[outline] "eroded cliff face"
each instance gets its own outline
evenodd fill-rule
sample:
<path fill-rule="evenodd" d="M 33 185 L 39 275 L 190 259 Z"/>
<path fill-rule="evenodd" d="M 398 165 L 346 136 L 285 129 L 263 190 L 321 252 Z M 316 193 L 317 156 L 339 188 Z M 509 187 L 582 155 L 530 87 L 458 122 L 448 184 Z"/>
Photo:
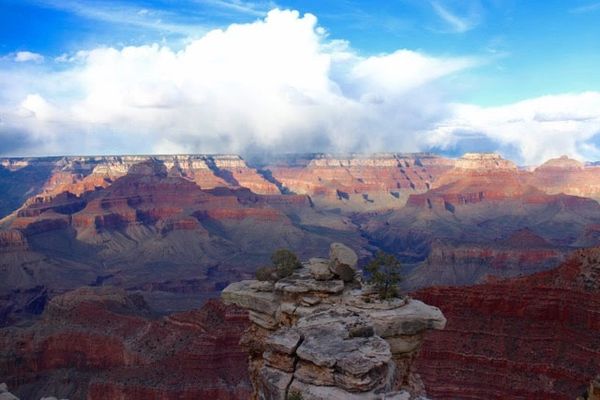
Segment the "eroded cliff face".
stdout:
<path fill-rule="evenodd" d="M 247 355 L 238 345 L 239 338 L 248 325 L 246 313 L 234 307 L 226 307 L 218 301 L 209 301 L 202 309 L 163 317 L 155 317 L 141 296 L 112 288 L 82 288 L 52 299 L 40 321 L 28 327 L 13 327 L 0 330 L 0 374 L 15 395 L 23 399 L 37 399 L 50 394 L 63 398 L 96 400 L 117 399 L 211 399 L 236 400 L 248 398 L 250 391 L 245 362 Z"/>
<path fill-rule="evenodd" d="M 455 161 L 429 154 L 405 154 L 383 153 L 382 154 L 341 156 L 322 154 L 291 160 L 286 160 L 266 167 L 277 181 L 287 190 L 295 193 L 310 195 L 313 200 L 324 207 L 342 207 L 352 210 L 371 210 L 401 208 L 410 194 L 427 191 L 438 177 L 453 167 Z"/>
<path fill-rule="evenodd" d="M 579 161 L 563 156 L 559 158 L 549 160 L 535 169 L 531 175 L 530 184 L 550 194 L 566 193 L 570 195 L 600 199 L 600 166 L 594 165 L 587 165 Z"/>
<path fill-rule="evenodd" d="M 443 310 L 449 320 L 445 331 L 434 332 L 427 336 L 416 364 L 430 395 L 435 398 L 486 399 L 573 399 L 583 392 L 600 369 L 600 248 L 594 248 L 576 252 L 558 268 L 526 277 L 470 287 L 436 287 L 419 290 L 414 296 Z"/>
<path fill-rule="evenodd" d="M 231 281 L 249 276 L 278 247 L 289 247 L 300 253 L 325 254 L 330 241 L 339 234 L 361 249 L 366 241 L 347 223 L 347 218 L 339 215 L 323 215 L 312 207 L 309 197 L 302 195 L 260 195 L 244 188 L 227 188 L 203 189 L 194 182 L 179 175 L 172 175 L 164 162 L 153 160 L 129 166 L 127 174 L 114 180 L 109 186 L 77 195 L 67 192 L 48 198 L 36 197 L 3 221 L 0 238 L 0 324 L 7 319 L 1 316 L 14 312 L 2 305 L 15 303 L 16 298 L 3 299 L 4 295 L 11 296 L 13 290 L 44 286 L 54 295 L 80 286 L 110 284 L 149 292 L 163 312 L 197 307 L 204 297 L 217 296 L 222 287 Z M 242 168 L 228 158 L 222 168 Z"/>
<path fill-rule="evenodd" d="M 592 199 L 563 194 L 549 194 L 531 185 L 531 173 L 520 170 L 512 163 L 494 154 L 468 154 L 456 161 L 456 166 L 436 180 L 432 189 L 424 193 L 410 195 L 406 207 L 377 215 L 354 217 L 361 223 L 361 227 L 375 243 L 401 257 L 404 262 L 419 263 L 406 281 L 412 288 L 434 284 L 471 284 L 484 282 L 488 276 L 507 277 L 536 272 L 553 266 L 574 248 L 597 245 L 599 240 L 600 205 Z M 519 233 L 530 232 L 526 236 Z"/>
<path fill-rule="evenodd" d="M 248 310 L 252 325 L 242 338 L 242 343 L 249 353 L 249 372 L 254 391 L 251 399 L 270 400 L 285 400 L 294 393 L 301 394 L 304 400 L 347 399 L 404 399 L 415 398 L 424 394 L 424 389 L 412 366 L 414 358 L 418 352 L 425 332 L 430 329 L 443 329 L 446 321 L 440 310 L 408 297 L 382 301 L 371 288 L 363 287 L 361 276 L 355 270 L 357 258 L 353 251 L 338 243 L 332 245 L 329 259 L 312 259 L 291 275 L 275 282 L 263 281 L 243 281 L 229 285 L 221 294 L 225 304 L 233 304 Z"/>

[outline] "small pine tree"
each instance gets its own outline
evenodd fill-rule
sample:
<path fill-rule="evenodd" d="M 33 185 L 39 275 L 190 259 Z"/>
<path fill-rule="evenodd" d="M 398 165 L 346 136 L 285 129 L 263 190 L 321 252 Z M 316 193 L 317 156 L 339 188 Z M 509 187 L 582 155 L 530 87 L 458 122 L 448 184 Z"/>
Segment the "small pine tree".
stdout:
<path fill-rule="evenodd" d="M 401 272 L 401 264 L 394 255 L 379 251 L 378 251 L 375 256 L 364 269 L 371 275 L 368 282 L 375 286 L 381 299 L 385 300 L 400 296 L 399 295 L 398 283 L 402 281 Z"/>

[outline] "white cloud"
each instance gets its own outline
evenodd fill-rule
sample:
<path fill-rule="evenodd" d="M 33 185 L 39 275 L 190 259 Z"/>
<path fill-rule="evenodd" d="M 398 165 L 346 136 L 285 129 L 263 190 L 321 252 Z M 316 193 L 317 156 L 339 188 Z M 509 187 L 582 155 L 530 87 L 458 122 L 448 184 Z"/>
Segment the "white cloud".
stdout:
<path fill-rule="evenodd" d="M 591 3 L 572 8 L 568 11 L 575 14 L 580 14 L 592 12 L 600 10 L 600 2 L 593 2 L 595 3 Z"/>
<path fill-rule="evenodd" d="M 0 153 L 79 153 L 106 152 L 114 148 L 114 140 L 120 144 L 119 152 L 168 152 L 335 151 L 395 149 L 409 151 L 419 150 L 424 140 L 413 132 L 427 131 L 450 112 L 444 97 L 443 78 L 475 66 L 478 61 L 472 58 L 440 58 L 408 50 L 399 50 L 391 54 L 363 57 L 343 41 L 331 41 L 312 14 L 301 16 L 295 11 L 273 10 L 262 20 L 246 24 L 233 24 L 225 30 L 214 30 L 179 51 L 158 44 L 123 48 L 100 48 L 59 57 L 61 70 L 25 75 L 21 71 L 16 79 L 0 79 L 0 89 L 19 87 L 5 92 L 16 94 L 0 105 L 5 122 L 0 128 L 0 136 L 7 132 L 21 132 L 19 137 L 11 136 L 12 145 L 0 149 Z M 20 137 L 23 150 L 18 150 Z"/>
<path fill-rule="evenodd" d="M 213 30 L 178 51 L 157 44 L 122 48 L 106 47 L 62 55 L 49 63 L 3 64 L 0 76 L 0 154 L 42 154 L 171 152 L 358 151 L 419 151 L 431 149 L 470 150 L 473 143 L 481 143 L 527 164 L 535 164 L 562 154 L 594 160 L 600 159 L 600 93 L 594 92 L 547 96 L 496 107 L 451 103 L 448 97 L 452 82 L 460 79 L 460 73 L 481 64 L 481 60 L 471 57 L 438 57 L 404 49 L 387 54 L 364 57 L 343 40 L 331 40 L 312 14 L 300 16 L 297 12 L 274 10 L 261 20 L 246 24 L 234 24 L 223 30 Z"/>
<path fill-rule="evenodd" d="M 203 3 L 222 8 L 235 12 L 245 14 L 257 16 L 265 16 L 269 10 L 274 8 L 275 4 L 272 2 L 251 2 L 239 0 L 195 0 L 201 3 Z"/>
<path fill-rule="evenodd" d="M 427 145 L 445 148 L 460 146 L 460 142 L 467 137 L 484 137 L 497 143 L 499 147 L 511 148 L 516 150 L 521 161 L 527 164 L 538 164 L 550 158 L 565 154 L 582 159 L 599 159 L 600 151 L 593 142 L 600 133 L 600 92 L 588 92 L 587 93 L 555 95 L 536 98 L 504 106 L 484 108 L 472 105 L 459 104 L 454 106 L 452 117 L 440 122 L 438 127 L 430 131 L 426 138 Z"/>
<path fill-rule="evenodd" d="M 468 31 L 472 29 L 477 25 L 476 16 L 475 14 L 465 17 L 459 16 L 451 11 L 447 8 L 443 6 L 440 2 L 436 1 L 431 1 L 430 3 L 435 13 L 451 28 L 453 32 L 462 33 Z"/>
<path fill-rule="evenodd" d="M 151 9 L 141 9 L 127 5 L 124 1 L 105 0 L 101 1 L 81 0 L 28 0 L 36 5 L 67 12 L 88 19 L 118 25 L 134 27 L 166 34 L 191 35 L 196 35 L 202 32 L 206 31 L 206 27 L 192 26 L 190 24 L 171 22 L 173 15 L 167 12 Z"/>
<path fill-rule="evenodd" d="M 20 51 L 15 54 L 14 59 L 15 62 L 43 62 L 45 57 L 40 54 L 28 51 Z"/>

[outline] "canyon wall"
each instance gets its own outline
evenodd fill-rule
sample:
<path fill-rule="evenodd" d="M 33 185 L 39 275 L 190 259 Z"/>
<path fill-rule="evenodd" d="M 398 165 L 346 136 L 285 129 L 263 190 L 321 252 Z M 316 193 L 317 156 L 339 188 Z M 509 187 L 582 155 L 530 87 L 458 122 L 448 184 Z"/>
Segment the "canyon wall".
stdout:
<path fill-rule="evenodd" d="M 433 287 L 420 290 L 414 296 L 441 309 L 449 320 L 445 331 L 434 332 L 427 336 L 416 364 L 432 398 L 489 399 L 573 399 L 583 393 L 600 368 L 600 247 L 576 252 L 558 268 L 526 277 L 470 287 Z"/>
<path fill-rule="evenodd" d="M 199 310 L 159 317 L 154 316 L 141 296 L 112 288 L 82 288 L 51 299 L 40 321 L 28 327 L 13 327 L 0 330 L 0 374 L 14 394 L 24 399 L 40 398 L 49 394 L 62 398 L 97 400 L 124 398 L 131 399 L 224 399 L 235 400 L 247 398 L 250 392 L 246 366 L 246 353 L 238 345 L 239 338 L 248 325 L 246 313 L 232 307 L 226 308 L 218 301 L 209 301 Z"/>

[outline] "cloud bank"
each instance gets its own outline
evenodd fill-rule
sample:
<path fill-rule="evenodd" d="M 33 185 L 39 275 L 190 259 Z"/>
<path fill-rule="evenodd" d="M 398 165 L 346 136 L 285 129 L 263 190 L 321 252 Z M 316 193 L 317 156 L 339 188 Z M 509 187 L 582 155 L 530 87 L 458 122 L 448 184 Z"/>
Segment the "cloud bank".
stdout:
<path fill-rule="evenodd" d="M 0 65 L 0 154 L 11 155 L 129 153 L 220 152 L 252 153 L 322 151 L 419 151 L 431 149 L 449 150 L 459 148 L 474 137 L 484 138 L 491 147 L 510 150 L 524 162 L 537 162 L 543 157 L 566 153 L 581 157 L 596 157 L 598 152 L 593 140 L 598 131 L 600 112 L 598 94 L 590 93 L 548 97 L 499 108 L 484 108 L 451 102 L 456 82 L 464 72 L 476 67 L 483 61 L 475 57 L 439 57 L 405 49 L 386 54 L 364 56 L 344 41 L 331 39 L 313 15 L 284 10 L 272 10 L 265 18 L 246 24 L 234 24 L 223 30 L 213 30 L 178 51 L 157 44 L 120 48 L 105 47 L 61 56 L 52 63 L 12 66 L 6 62 Z"/>

